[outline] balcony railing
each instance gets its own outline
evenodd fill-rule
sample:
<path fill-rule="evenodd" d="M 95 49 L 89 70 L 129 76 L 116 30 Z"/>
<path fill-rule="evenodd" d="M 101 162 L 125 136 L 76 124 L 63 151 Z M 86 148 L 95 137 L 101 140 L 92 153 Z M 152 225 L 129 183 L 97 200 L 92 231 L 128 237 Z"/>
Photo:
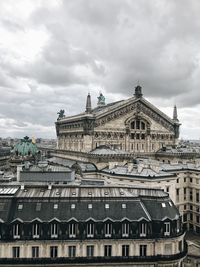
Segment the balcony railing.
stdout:
<path fill-rule="evenodd" d="M 173 255 L 168 255 L 146 256 L 138 256 L 122 257 L 116 256 L 118 257 L 79 257 L 71 258 L 67 257 L 51 258 L 0 258 L 0 264 L 5 264 L 3 265 L 12 264 L 20 264 L 24 265 L 43 264 L 77 264 L 108 263 L 119 263 L 150 262 L 158 262 L 177 261 L 183 258 L 187 255 L 187 244 L 185 243 L 183 251 L 177 254 Z"/>

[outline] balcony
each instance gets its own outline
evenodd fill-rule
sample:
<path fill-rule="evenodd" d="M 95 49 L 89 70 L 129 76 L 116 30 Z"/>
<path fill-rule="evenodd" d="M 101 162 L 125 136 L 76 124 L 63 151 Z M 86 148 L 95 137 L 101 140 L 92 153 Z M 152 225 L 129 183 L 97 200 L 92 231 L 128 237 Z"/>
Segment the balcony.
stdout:
<path fill-rule="evenodd" d="M 177 261 L 184 258 L 187 254 L 187 245 L 185 242 L 184 246 L 184 250 L 180 253 L 173 255 L 168 255 L 146 256 L 142 256 L 122 257 L 118 257 L 120 256 L 114 257 L 79 257 L 71 258 L 67 257 L 51 258 L 9 258 L 11 259 L 5 258 L 0 258 L 0 264 L 5 264 L 2 266 L 5 266 L 11 264 L 31 265 L 36 264 L 58 264 L 56 265 L 63 264 L 78 264 L 109 263 L 131 263 L 152 262 L 150 263 L 156 262 L 160 262 Z"/>

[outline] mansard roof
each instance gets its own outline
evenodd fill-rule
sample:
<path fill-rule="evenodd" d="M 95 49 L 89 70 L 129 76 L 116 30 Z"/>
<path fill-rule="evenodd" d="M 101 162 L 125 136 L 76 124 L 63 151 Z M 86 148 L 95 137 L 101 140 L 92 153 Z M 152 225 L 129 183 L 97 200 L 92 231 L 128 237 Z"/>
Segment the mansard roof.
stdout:
<path fill-rule="evenodd" d="M 125 187 L 121 188 L 117 186 L 112 187 L 96 186 L 61 186 L 55 185 L 50 188 L 40 186 L 28 186 L 19 190 L 9 198 L 4 195 L 0 195 L 0 218 L 3 222 L 10 223 L 17 221 L 30 223 L 36 220 L 48 223 L 55 219 L 62 222 L 67 222 L 72 220 L 85 222 L 89 220 L 104 222 L 108 220 L 115 221 L 121 221 L 125 220 L 138 222 L 144 220 L 148 221 L 157 220 L 161 221 L 167 218 L 171 220 L 177 219 L 179 216 L 178 210 L 170 200 L 168 194 L 161 190 L 155 189 Z M 123 209 L 122 204 L 126 204 Z M 88 204 L 92 204 L 89 208 Z"/>

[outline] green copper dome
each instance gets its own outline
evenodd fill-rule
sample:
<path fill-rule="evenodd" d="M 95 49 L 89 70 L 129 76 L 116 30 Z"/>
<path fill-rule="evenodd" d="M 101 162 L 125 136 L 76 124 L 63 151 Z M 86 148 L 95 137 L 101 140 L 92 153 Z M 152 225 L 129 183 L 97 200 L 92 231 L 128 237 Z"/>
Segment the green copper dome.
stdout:
<path fill-rule="evenodd" d="M 32 142 L 32 140 L 27 136 L 25 137 L 23 138 L 25 139 L 21 139 L 21 141 L 15 145 L 14 150 L 15 154 L 21 156 L 32 156 L 36 155 L 37 152 L 38 154 L 38 150 L 36 144 Z"/>

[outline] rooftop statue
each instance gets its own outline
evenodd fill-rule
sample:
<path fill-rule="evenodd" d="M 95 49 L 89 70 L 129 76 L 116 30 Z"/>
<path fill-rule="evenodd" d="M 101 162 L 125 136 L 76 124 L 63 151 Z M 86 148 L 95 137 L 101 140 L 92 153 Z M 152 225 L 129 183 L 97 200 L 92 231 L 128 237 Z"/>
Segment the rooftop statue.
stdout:
<path fill-rule="evenodd" d="M 62 109 L 58 112 L 57 111 L 58 116 L 57 120 L 59 120 L 65 117 L 64 113 L 66 112 Z"/>
<path fill-rule="evenodd" d="M 98 100 L 98 101 L 97 105 L 100 106 L 105 105 L 105 98 L 101 92 L 98 98 L 97 96 Z"/>

